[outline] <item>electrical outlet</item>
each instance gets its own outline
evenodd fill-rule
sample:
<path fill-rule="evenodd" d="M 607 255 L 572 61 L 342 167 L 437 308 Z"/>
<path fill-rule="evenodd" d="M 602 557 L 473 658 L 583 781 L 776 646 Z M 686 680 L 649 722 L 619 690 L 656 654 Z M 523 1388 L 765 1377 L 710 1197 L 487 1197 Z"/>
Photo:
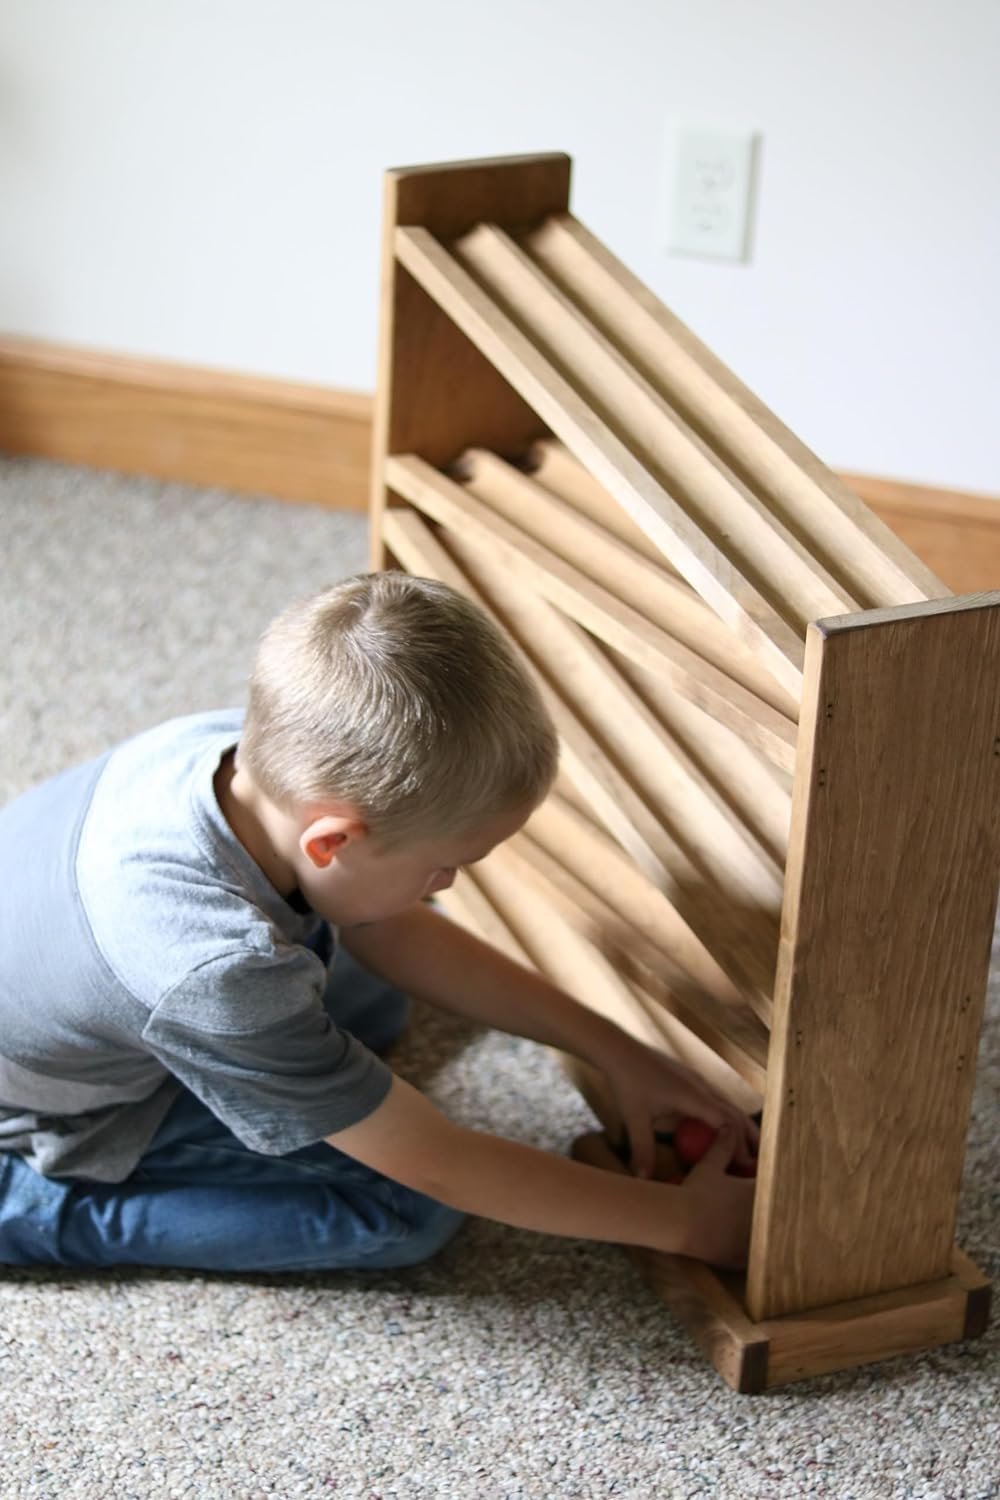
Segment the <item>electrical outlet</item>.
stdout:
<path fill-rule="evenodd" d="M 669 251 L 696 256 L 741 261 L 748 259 L 751 209 L 758 137 L 752 133 L 676 126 L 669 135 L 665 236 Z"/>

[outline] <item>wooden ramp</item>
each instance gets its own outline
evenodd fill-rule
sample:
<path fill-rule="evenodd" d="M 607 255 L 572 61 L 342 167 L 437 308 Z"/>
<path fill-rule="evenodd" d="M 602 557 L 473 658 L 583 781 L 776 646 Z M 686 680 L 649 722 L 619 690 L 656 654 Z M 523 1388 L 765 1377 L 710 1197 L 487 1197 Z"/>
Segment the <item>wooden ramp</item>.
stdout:
<path fill-rule="evenodd" d="M 446 581 L 480 603 L 515 641 L 561 733 L 561 780 L 521 834 L 453 888 L 453 915 L 651 1043 L 693 1064 L 747 1111 L 763 1107 L 760 1170 L 747 1275 L 725 1277 L 694 1261 L 642 1252 L 634 1258 L 734 1387 L 749 1391 L 978 1333 L 986 1326 L 989 1286 L 953 1241 L 1000 868 L 1000 593 L 957 598 L 569 213 L 569 158 L 554 155 L 400 170 L 387 174 L 372 513 L 373 561 Z M 618 1127 L 599 1077 L 566 1060 L 612 1138 Z M 617 1158 L 599 1136 L 579 1143 L 580 1155 L 616 1170 Z"/>

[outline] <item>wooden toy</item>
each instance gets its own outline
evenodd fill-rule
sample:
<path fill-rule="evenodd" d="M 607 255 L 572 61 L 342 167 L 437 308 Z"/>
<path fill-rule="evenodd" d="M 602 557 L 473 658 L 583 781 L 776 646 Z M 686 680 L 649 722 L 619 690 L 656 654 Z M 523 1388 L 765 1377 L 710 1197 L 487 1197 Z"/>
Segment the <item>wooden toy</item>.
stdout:
<path fill-rule="evenodd" d="M 694 1260 L 636 1251 L 633 1257 L 733 1388 L 748 1392 L 980 1334 L 988 1321 L 989 1283 L 953 1241 L 1000 870 L 1000 593 L 957 597 L 569 212 L 570 159 L 546 155 L 400 170 L 387 174 L 372 505 L 373 561 L 444 579 L 479 601 L 515 640 L 541 687 L 562 736 L 559 785 L 521 834 L 455 883 L 454 915 L 648 1041 L 693 1064 L 746 1110 L 764 1109 L 753 1232 L 746 1275 L 724 1274 Z M 597 1073 L 565 1060 L 607 1130 L 576 1143 L 581 1158 L 625 1171 L 610 1145 L 621 1128 Z"/>

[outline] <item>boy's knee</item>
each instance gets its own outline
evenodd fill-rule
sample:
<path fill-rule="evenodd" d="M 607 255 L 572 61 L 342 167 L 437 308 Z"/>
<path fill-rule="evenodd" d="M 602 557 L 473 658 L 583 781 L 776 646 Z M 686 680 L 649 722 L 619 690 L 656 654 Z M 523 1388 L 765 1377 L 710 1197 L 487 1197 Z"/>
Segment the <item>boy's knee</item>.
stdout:
<path fill-rule="evenodd" d="M 407 1217 L 411 1220 L 411 1231 L 395 1244 L 384 1248 L 377 1257 L 379 1267 L 394 1268 L 419 1264 L 432 1258 L 452 1239 L 465 1220 L 465 1214 L 429 1198 L 418 1198 L 416 1211 Z"/>
<path fill-rule="evenodd" d="M 58 1247 L 60 1219 L 66 1188 L 40 1175 L 16 1154 L 0 1153 L 0 1265 L 19 1266 L 55 1264 L 61 1260 Z"/>

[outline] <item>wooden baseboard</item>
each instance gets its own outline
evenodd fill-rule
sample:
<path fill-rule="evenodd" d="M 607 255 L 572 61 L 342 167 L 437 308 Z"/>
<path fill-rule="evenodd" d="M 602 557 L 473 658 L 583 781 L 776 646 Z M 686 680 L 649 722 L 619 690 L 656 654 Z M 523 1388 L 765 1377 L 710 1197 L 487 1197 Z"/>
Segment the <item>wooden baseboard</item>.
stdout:
<path fill-rule="evenodd" d="M 0 450 L 92 466 L 357 511 L 367 510 L 373 399 L 363 394 L 10 337 L 0 339 Z M 997 499 L 846 472 L 844 479 L 950 587 L 960 594 L 1000 587 L 1000 504 Z"/>
<path fill-rule="evenodd" d="M 932 487 L 844 472 L 841 477 L 957 595 L 1000 588 L 1000 498 Z"/>
<path fill-rule="evenodd" d="M 372 400 L 369 396 L 313 386 L 12 338 L 0 339 L 0 450 L 91 466 L 354 510 L 367 509 Z"/>

